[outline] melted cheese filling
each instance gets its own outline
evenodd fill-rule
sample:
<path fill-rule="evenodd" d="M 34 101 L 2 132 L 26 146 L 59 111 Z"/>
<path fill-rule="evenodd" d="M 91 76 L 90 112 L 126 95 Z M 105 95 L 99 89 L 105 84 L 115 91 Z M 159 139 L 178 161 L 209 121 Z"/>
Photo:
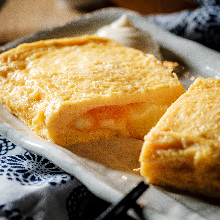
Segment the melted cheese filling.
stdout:
<path fill-rule="evenodd" d="M 159 119 L 164 113 L 169 106 L 169 104 L 160 105 L 154 104 L 156 105 L 150 105 L 147 103 L 133 103 L 126 105 L 122 106 L 118 105 L 110 106 L 105 106 L 92 109 L 76 118 L 73 124 L 73 129 L 84 131 L 88 131 L 102 129 L 106 129 L 114 131 L 118 131 L 122 135 L 128 136 L 136 138 L 141 138 L 156 124 Z"/>

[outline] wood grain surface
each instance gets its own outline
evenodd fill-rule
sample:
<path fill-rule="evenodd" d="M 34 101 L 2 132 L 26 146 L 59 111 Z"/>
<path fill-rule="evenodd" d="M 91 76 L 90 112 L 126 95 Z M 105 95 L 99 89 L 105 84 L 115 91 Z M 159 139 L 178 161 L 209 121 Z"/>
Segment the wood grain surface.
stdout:
<path fill-rule="evenodd" d="M 45 29 L 50 28 L 54 26 L 63 25 L 86 12 L 75 8 L 65 7 L 61 4 L 63 0 L 7 0 L 3 7 L 0 10 L 0 44 L 6 43 L 34 32 L 41 29 Z M 143 14 L 166 13 L 173 12 L 195 7 L 191 0 L 147 0 L 103 0 L 105 4 L 99 6 L 107 7 L 111 6 L 118 7 L 122 7 L 128 9 L 134 10 Z M 91 7 L 90 6 L 91 11 L 99 8 Z"/>

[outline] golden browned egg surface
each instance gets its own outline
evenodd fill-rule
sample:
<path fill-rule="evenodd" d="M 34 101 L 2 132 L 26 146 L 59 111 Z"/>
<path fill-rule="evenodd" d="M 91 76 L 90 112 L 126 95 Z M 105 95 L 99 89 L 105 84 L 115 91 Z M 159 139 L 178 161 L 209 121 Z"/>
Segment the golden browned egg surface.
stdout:
<path fill-rule="evenodd" d="M 141 174 L 146 177 L 149 183 L 174 187 L 215 197 L 220 197 L 220 80 L 214 79 L 208 79 L 198 78 L 191 86 L 186 93 L 181 96 L 167 111 L 157 124 L 148 134 L 145 138 L 145 142 L 140 156 L 141 166 Z"/>
<path fill-rule="evenodd" d="M 152 55 L 147 55 L 140 51 L 120 45 L 111 40 L 94 36 L 83 36 L 81 37 L 47 40 L 27 44 L 23 44 L 0 55 L 0 99 L 10 112 L 14 114 L 30 126 L 34 133 L 62 146 L 70 146 L 76 143 L 91 141 L 102 138 L 110 138 L 114 136 L 126 136 L 137 138 L 142 138 L 158 120 L 166 110 L 184 91 L 183 86 L 171 71 L 163 67 L 161 63 Z"/>

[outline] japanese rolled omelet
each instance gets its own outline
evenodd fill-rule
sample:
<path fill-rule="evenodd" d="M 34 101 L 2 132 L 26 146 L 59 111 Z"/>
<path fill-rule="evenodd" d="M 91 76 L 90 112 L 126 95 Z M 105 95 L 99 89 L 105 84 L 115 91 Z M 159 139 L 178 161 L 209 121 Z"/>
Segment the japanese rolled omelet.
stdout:
<path fill-rule="evenodd" d="M 72 38 L 55 39 L 23 44 L 0 55 L 0 100 L 5 107 L 30 127 L 35 134 L 62 146 L 70 146 L 77 143 L 92 141 L 105 138 L 112 138 L 117 136 L 138 138 L 142 139 L 157 122 L 167 109 L 185 90 L 181 83 L 173 72 L 167 69 L 152 55 L 146 54 L 138 50 L 122 46 L 111 40 L 90 35 Z"/>
<path fill-rule="evenodd" d="M 141 164 L 141 173 L 146 179 L 148 183 L 157 185 L 173 187 L 201 194 L 208 196 L 220 198 L 220 80 L 216 79 L 210 79 L 198 78 L 190 87 L 185 94 L 181 95 L 171 106 L 159 121 L 155 127 L 146 135 L 140 158 Z"/>

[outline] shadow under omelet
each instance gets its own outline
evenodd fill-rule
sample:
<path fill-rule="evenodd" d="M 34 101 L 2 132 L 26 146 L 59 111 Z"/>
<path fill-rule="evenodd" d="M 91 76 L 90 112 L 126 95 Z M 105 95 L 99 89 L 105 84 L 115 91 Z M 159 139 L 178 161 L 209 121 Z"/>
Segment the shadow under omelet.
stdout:
<path fill-rule="evenodd" d="M 105 139 L 93 142 L 77 144 L 67 148 L 69 150 L 73 153 L 81 157 L 86 158 L 110 168 L 121 171 L 135 174 L 139 175 L 139 166 L 140 168 L 139 158 L 143 142 L 142 140 L 131 139 L 121 138 L 116 138 L 111 140 Z"/>

